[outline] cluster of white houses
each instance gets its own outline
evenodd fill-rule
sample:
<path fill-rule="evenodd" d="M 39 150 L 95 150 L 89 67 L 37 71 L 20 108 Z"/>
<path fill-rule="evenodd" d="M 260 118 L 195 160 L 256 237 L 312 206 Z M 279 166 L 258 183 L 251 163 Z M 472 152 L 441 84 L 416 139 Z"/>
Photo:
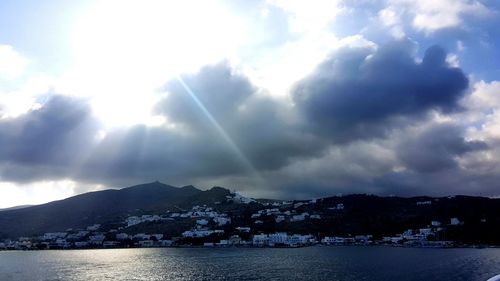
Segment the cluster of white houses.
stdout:
<path fill-rule="evenodd" d="M 173 212 L 166 215 L 153 215 L 131 216 L 127 218 L 125 222 L 128 227 L 142 223 L 147 222 L 170 221 L 180 218 L 182 219 L 187 218 L 203 218 L 199 220 L 197 224 L 206 225 L 210 222 L 206 219 L 213 220 L 217 225 L 221 226 L 232 222 L 228 215 L 223 213 L 219 213 L 210 207 L 202 206 L 194 206 L 191 210 L 184 212 Z"/>
<path fill-rule="evenodd" d="M 182 239 L 192 238 L 221 237 L 217 242 L 204 242 L 203 246 L 210 247 L 244 246 L 263 247 L 298 247 L 318 244 L 331 245 L 359 245 L 382 244 L 433 246 L 446 246 L 452 242 L 446 241 L 435 241 L 431 238 L 436 236 L 438 232 L 445 228 L 440 221 L 432 221 L 428 227 L 417 229 L 409 229 L 398 235 L 383 238 L 375 241 L 372 235 L 358 235 L 346 237 L 333 236 L 319 237 L 313 235 L 291 234 L 284 232 L 279 232 L 267 234 L 260 233 L 249 236 L 251 240 L 243 240 L 240 235 L 224 236 L 224 230 L 212 230 L 198 225 L 194 229 L 183 232 L 181 237 L 166 240 L 163 234 L 149 234 L 141 233 L 132 235 L 114 230 L 99 232 L 100 225 L 89 226 L 86 230 L 46 233 L 38 237 L 20 237 L 17 241 L 7 240 L 0 243 L 0 249 L 53 249 L 82 248 L 105 248 L 128 247 L 157 247 L 192 246 Z M 236 231 L 241 234 L 247 234 L 251 233 L 251 227 L 235 227 Z M 448 225 L 458 225 L 462 224 L 458 218 L 451 218 Z"/>
<path fill-rule="evenodd" d="M 7 240 L 0 243 L 0 249 L 45 249 L 135 247 L 155 247 L 188 246 L 194 241 L 208 247 L 225 246 L 286 247 L 295 247 L 319 244 L 331 245 L 368 244 L 401 244 L 426 241 L 436 236 L 443 228 L 440 221 L 432 221 L 430 225 L 425 228 L 409 230 L 397 235 L 383 238 L 375 242 L 372 235 L 351 235 L 346 237 L 334 236 L 321 237 L 309 234 L 298 234 L 282 232 L 270 233 L 260 233 L 254 229 L 265 220 L 273 219 L 276 223 L 287 222 L 293 223 L 308 220 L 322 220 L 321 214 L 304 212 L 299 209 L 303 206 L 317 203 L 313 200 L 293 203 L 288 201 L 267 203 L 261 203 L 266 207 L 250 215 L 249 226 L 235 226 L 230 216 L 205 205 L 201 206 L 195 206 L 188 210 L 181 209 L 163 214 L 146 214 L 138 216 L 129 216 L 122 222 L 122 226 L 116 229 L 103 231 L 99 224 L 92 225 L 83 230 L 68 230 L 64 232 L 52 232 L 36 237 L 21 237 L 16 240 Z M 181 233 L 180 237 L 166 237 L 162 234 L 154 233 L 150 234 L 133 232 L 129 228 L 143 223 L 154 222 L 165 222 L 190 219 L 193 227 Z M 255 202 L 254 200 L 234 193 L 226 199 L 245 204 Z M 344 203 L 338 203 L 328 209 L 334 212 L 340 212 L 344 210 Z M 451 218 L 448 225 L 458 225 L 462 223 L 456 218 Z M 420 205 L 431 204 L 430 200 L 416 203 Z"/>

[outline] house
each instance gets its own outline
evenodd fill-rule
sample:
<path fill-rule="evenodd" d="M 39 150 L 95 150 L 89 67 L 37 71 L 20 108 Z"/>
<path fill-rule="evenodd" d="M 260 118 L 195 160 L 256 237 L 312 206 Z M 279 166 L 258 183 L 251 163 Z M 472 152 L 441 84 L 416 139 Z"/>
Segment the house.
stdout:
<path fill-rule="evenodd" d="M 101 226 L 100 224 L 95 224 L 87 227 L 87 231 L 94 231 L 98 230 Z"/>
<path fill-rule="evenodd" d="M 461 223 L 459 219 L 457 218 L 451 218 L 450 221 L 450 225 L 460 225 Z"/>
<path fill-rule="evenodd" d="M 415 204 L 417 205 L 431 205 L 432 203 L 433 202 L 429 200 L 427 201 L 420 201 Z"/>
<path fill-rule="evenodd" d="M 236 227 L 236 231 L 237 230 L 240 232 L 245 233 L 249 233 L 251 229 L 250 227 Z"/>
<path fill-rule="evenodd" d="M 299 214 L 301 215 L 297 215 L 291 216 L 293 217 L 289 220 L 292 222 L 302 221 L 305 220 L 305 215 L 303 214 Z"/>
<path fill-rule="evenodd" d="M 105 239 L 105 235 L 101 234 L 94 234 L 96 235 L 91 235 L 89 238 L 89 243 L 93 245 L 101 245 Z"/>
<path fill-rule="evenodd" d="M 355 238 L 345 237 L 327 237 L 329 236 L 325 237 L 320 241 L 324 244 L 331 245 L 342 245 L 346 244 L 353 243 L 355 242 Z"/>
<path fill-rule="evenodd" d="M 252 242 L 253 245 L 256 246 L 263 246 L 268 245 L 269 241 L 269 238 L 267 234 L 256 234 L 258 235 L 253 235 Z"/>
<path fill-rule="evenodd" d="M 296 246 L 306 245 L 310 243 L 313 238 L 311 235 L 305 235 L 295 234 L 293 235 L 288 237 L 286 241 L 286 244 L 293 247 Z"/>
<path fill-rule="evenodd" d="M 433 220 L 432 222 L 431 220 L 431 225 L 435 227 L 437 227 L 441 226 L 441 222 Z"/>
<path fill-rule="evenodd" d="M 182 236 L 187 238 L 187 237 L 191 238 L 200 237 L 205 237 L 210 235 L 216 232 L 217 231 L 207 230 L 192 230 L 190 231 L 186 231 L 182 233 Z"/>
<path fill-rule="evenodd" d="M 426 236 L 431 235 L 433 234 L 433 230 L 430 228 L 421 228 L 420 230 L 419 228 L 419 233 L 422 234 Z"/>
<path fill-rule="evenodd" d="M 231 218 L 225 217 L 214 217 L 213 219 L 215 223 L 216 223 L 220 226 L 225 225 L 229 223 L 231 223 Z"/>
<path fill-rule="evenodd" d="M 144 233 L 139 233 L 135 235 L 134 234 L 133 239 L 138 240 L 150 240 L 151 236 Z"/>
<path fill-rule="evenodd" d="M 234 235 L 230 237 L 229 240 L 229 244 L 233 245 L 237 245 L 241 243 L 241 239 L 239 235 Z"/>
<path fill-rule="evenodd" d="M 231 245 L 229 243 L 229 240 L 220 240 L 220 242 L 215 245 L 219 246 L 224 247 Z"/>
<path fill-rule="evenodd" d="M 142 222 L 142 221 L 139 217 L 135 216 L 130 216 L 132 217 L 128 217 L 126 221 L 128 227 L 135 225 L 136 225 Z"/>
<path fill-rule="evenodd" d="M 152 234 L 151 233 L 150 238 L 153 238 L 154 237 L 157 241 L 162 239 L 163 238 L 163 234 Z"/>
<path fill-rule="evenodd" d="M 120 242 L 116 241 L 103 241 L 102 246 L 105 248 L 113 248 L 118 247 L 120 246 Z"/>
<path fill-rule="evenodd" d="M 45 233 L 42 238 L 42 240 L 48 241 L 50 240 L 54 240 L 58 238 L 64 238 L 68 235 L 67 234 L 66 232 L 55 232 L 51 233 Z"/>
<path fill-rule="evenodd" d="M 141 247 L 153 247 L 154 245 L 154 241 L 150 240 L 141 240 L 143 241 L 139 241 L 138 244 Z"/>
<path fill-rule="evenodd" d="M 79 231 L 79 232 L 71 234 L 68 234 L 66 237 L 67 240 L 79 240 L 83 238 L 89 234 L 91 232 L 87 231 Z"/>
<path fill-rule="evenodd" d="M 204 219 L 200 219 L 196 221 L 196 224 L 204 226 L 208 224 L 208 220 Z"/>
<path fill-rule="evenodd" d="M 163 247 L 169 247 L 173 246 L 174 242 L 171 240 L 162 240 L 158 241 L 158 246 Z"/>
<path fill-rule="evenodd" d="M 277 224 L 278 223 L 279 223 L 285 220 L 285 216 L 281 215 L 278 215 L 275 220 Z"/>
<path fill-rule="evenodd" d="M 74 242 L 74 246 L 78 248 L 84 248 L 89 247 L 90 243 L 89 245 L 89 242 L 85 241 L 76 241 L 78 242 Z"/>
<path fill-rule="evenodd" d="M 356 235 L 354 238 L 357 243 L 361 243 L 365 244 L 369 243 L 370 239 L 371 241 L 373 237 L 372 235 Z"/>
<path fill-rule="evenodd" d="M 268 235 L 269 239 L 269 243 L 270 245 L 281 244 L 286 244 L 288 238 L 288 234 L 285 232 L 278 232 L 276 233 L 270 234 Z"/>

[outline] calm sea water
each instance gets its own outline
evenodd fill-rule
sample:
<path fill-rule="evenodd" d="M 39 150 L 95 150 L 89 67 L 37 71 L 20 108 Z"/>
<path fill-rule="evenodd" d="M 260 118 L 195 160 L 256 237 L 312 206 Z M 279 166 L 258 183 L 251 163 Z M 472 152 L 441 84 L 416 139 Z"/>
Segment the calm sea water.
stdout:
<path fill-rule="evenodd" d="M 293 249 L 245 249 L 231 248 L 227 249 L 181 248 L 143 249 L 77 250 L 72 251 L 0 252 L 0 280 L 83 280 L 87 281 L 102 280 L 333 280 L 374 280 L 462 280 L 466 281 L 483 280 L 500 273 L 500 249 L 430 249 L 375 247 L 317 247 Z"/>

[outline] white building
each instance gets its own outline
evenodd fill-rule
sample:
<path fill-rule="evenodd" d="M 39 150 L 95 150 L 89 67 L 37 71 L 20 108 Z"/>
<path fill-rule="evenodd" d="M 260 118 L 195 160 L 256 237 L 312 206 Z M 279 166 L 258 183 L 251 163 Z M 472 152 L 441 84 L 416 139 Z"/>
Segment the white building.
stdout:
<path fill-rule="evenodd" d="M 153 247 L 154 245 L 154 241 L 150 240 L 141 240 L 143 241 L 139 241 L 138 244 L 141 247 Z"/>
<path fill-rule="evenodd" d="M 133 239 L 140 240 L 150 240 L 150 238 L 151 236 L 147 234 L 143 233 L 139 233 L 135 235 L 134 234 Z"/>
<path fill-rule="evenodd" d="M 249 233 L 251 230 L 251 228 L 249 227 L 236 227 L 236 231 L 237 230 L 240 232 L 245 233 Z"/>
<path fill-rule="evenodd" d="M 288 237 L 288 236 L 286 232 L 279 232 L 271 234 L 268 235 L 270 244 L 286 244 Z"/>
<path fill-rule="evenodd" d="M 116 241 L 103 241 L 102 246 L 105 248 L 112 248 L 120 246 L 120 242 Z"/>
<path fill-rule="evenodd" d="M 257 234 L 259 235 L 254 235 L 252 239 L 252 244 L 256 246 L 261 246 L 268 245 L 269 241 L 269 239 L 268 235 L 264 234 Z"/>
<path fill-rule="evenodd" d="M 127 225 L 128 227 L 139 224 L 143 221 L 138 217 L 136 216 L 130 216 L 132 217 L 128 217 L 126 221 L 127 223 Z"/>
<path fill-rule="evenodd" d="M 252 214 L 251 217 L 252 218 L 258 218 L 262 215 L 259 213 L 254 213 L 256 214 Z"/>
<path fill-rule="evenodd" d="M 67 234 L 66 232 L 55 232 L 51 233 L 45 233 L 42 238 L 42 240 L 54 240 L 58 238 L 64 238 L 68 235 Z"/>
<path fill-rule="evenodd" d="M 215 222 L 220 226 L 225 225 L 229 223 L 231 223 L 231 218 L 225 217 L 215 217 L 213 218 L 214 222 Z"/>
<path fill-rule="evenodd" d="M 159 242 L 158 240 L 158 245 L 161 247 L 169 247 L 173 246 L 174 242 L 171 240 L 160 240 Z"/>
<path fill-rule="evenodd" d="M 292 222 L 302 221 L 306 219 L 305 218 L 304 214 L 299 214 L 301 215 L 297 215 L 291 216 L 293 217 L 289 220 Z"/>
<path fill-rule="evenodd" d="M 89 237 L 89 240 L 90 244 L 96 245 L 100 245 L 105 239 L 105 235 L 101 234 L 97 234 Z"/>
<path fill-rule="evenodd" d="M 88 226 L 87 229 L 89 231 L 94 231 L 98 230 L 101 226 L 100 224 L 93 224 L 95 225 Z"/>
<path fill-rule="evenodd" d="M 204 226 L 208 224 L 208 220 L 204 219 L 200 219 L 196 221 L 196 224 Z"/>
<path fill-rule="evenodd" d="M 435 220 L 431 221 L 431 225 L 435 227 L 437 227 L 441 226 L 441 222 L 437 221 L 433 221 Z"/>
<path fill-rule="evenodd" d="M 79 241 L 74 243 L 75 247 L 80 248 L 84 248 L 89 246 L 89 242 L 83 241 Z"/>
<path fill-rule="evenodd" d="M 281 223 L 279 222 L 285 221 L 285 216 L 281 215 L 278 215 L 275 220 L 276 222 L 277 223 Z"/>
<path fill-rule="evenodd" d="M 432 203 L 432 201 L 420 201 L 415 204 L 417 205 L 431 205 Z"/>
<path fill-rule="evenodd" d="M 453 225 L 460 225 L 461 223 L 459 219 L 457 218 L 451 218 L 450 220 L 450 224 Z"/>
<path fill-rule="evenodd" d="M 164 235 L 162 234 L 151 234 L 150 237 L 153 238 L 153 237 L 156 238 L 157 241 L 162 239 Z"/>
<path fill-rule="evenodd" d="M 303 235 L 295 234 L 293 235 L 288 237 L 286 244 L 290 246 L 295 246 L 306 245 L 310 243 L 313 238 L 311 235 Z"/>

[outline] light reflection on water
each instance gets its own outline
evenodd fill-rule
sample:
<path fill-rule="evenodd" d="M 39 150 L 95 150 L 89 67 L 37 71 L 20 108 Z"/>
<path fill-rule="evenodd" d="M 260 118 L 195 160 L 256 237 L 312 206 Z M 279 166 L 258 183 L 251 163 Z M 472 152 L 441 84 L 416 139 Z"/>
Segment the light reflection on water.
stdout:
<path fill-rule="evenodd" d="M 87 281 L 102 280 L 289 280 L 337 280 L 341 281 L 362 280 L 446 280 L 483 281 L 500 272 L 500 249 L 425 249 L 374 247 L 310 247 L 295 249 L 206 249 L 201 248 L 187 249 L 172 248 L 154 249 L 79 250 L 68 251 L 0 252 L 0 280 L 38 280 L 42 281 L 63 280 Z"/>

